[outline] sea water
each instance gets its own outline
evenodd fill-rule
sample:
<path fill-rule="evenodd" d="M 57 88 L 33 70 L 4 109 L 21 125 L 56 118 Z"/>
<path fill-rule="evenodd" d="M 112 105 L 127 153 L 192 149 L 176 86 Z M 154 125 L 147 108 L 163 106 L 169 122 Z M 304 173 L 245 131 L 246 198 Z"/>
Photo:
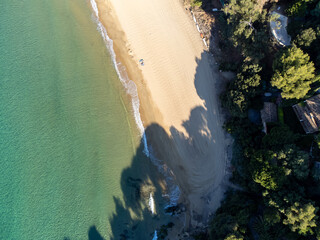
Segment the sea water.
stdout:
<path fill-rule="evenodd" d="M 117 214 L 114 198 L 122 200 L 121 177 L 124 169 L 130 167 L 139 139 L 130 105 L 114 68 L 112 61 L 99 32 L 88 0 L 1 0 L 0 5 L 0 239 L 17 239 L 21 240 L 42 239 L 66 240 L 95 239 L 96 235 L 107 239 L 111 238 L 114 232 L 110 225 L 110 216 Z"/>
<path fill-rule="evenodd" d="M 120 75 L 110 49 L 106 48 L 106 36 L 101 36 L 101 29 L 91 0 L 1 0 L 0 5 L 0 240 L 27 240 L 32 239 L 57 240 L 84 240 L 119 239 L 126 237 L 132 239 L 151 239 L 158 234 L 154 231 L 167 221 L 162 211 L 167 203 L 162 197 L 157 169 L 146 156 L 146 140 L 143 136 L 143 126 L 137 111 L 138 100 L 133 82 L 125 81 Z M 150 196 L 152 196 L 152 207 L 150 207 Z"/>

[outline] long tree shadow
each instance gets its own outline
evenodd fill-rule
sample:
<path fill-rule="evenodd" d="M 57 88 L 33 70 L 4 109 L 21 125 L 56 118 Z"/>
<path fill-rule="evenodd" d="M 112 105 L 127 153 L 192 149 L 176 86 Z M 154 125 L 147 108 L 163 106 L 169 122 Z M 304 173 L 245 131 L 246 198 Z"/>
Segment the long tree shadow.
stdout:
<path fill-rule="evenodd" d="M 219 113 L 218 92 L 217 81 L 219 77 L 217 69 L 212 68 L 210 61 L 214 61 L 208 53 L 203 52 L 201 58 L 196 60 L 198 64 L 194 80 L 194 85 L 198 95 L 203 101 L 203 105 L 194 107 L 190 113 L 189 119 L 185 120 L 182 125 L 184 131 L 179 131 L 174 127 L 170 127 L 170 137 L 162 126 L 155 123 L 148 126 L 145 130 L 145 135 L 147 136 L 149 149 L 155 158 L 148 158 L 144 153 L 144 145 L 142 139 L 130 166 L 123 171 L 121 177 L 121 186 L 124 200 L 114 197 L 116 212 L 109 218 L 113 237 L 110 239 L 152 239 L 155 230 L 159 230 L 161 225 L 166 224 L 170 221 L 170 216 L 165 214 L 164 208 L 168 203 L 163 198 L 167 186 L 164 176 L 174 178 L 174 182 L 180 187 L 182 198 L 190 214 L 191 218 L 201 221 L 208 221 L 209 214 L 217 208 L 222 199 L 224 190 L 220 187 L 225 175 L 225 134 L 221 127 L 223 119 Z M 150 194 L 155 198 L 156 214 L 152 214 L 150 207 Z M 170 174 L 172 169 L 174 177 Z M 184 226 L 188 228 L 189 222 Z"/>
<path fill-rule="evenodd" d="M 121 187 L 123 194 L 123 201 L 115 196 L 114 201 L 116 208 L 115 213 L 109 218 L 113 236 L 111 239 L 115 240 L 134 239 L 152 239 L 154 235 L 154 231 L 164 224 L 167 224 L 169 220 L 169 216 L 165 214 L 164 208 L 168 202 L 164 201 L 163 196 L 165 185 L 166 184 L 163 177 L 157 168 L 144 153 L 144 148 L 143 139 L 141 142 L 132 161 L 131 166 L 123 170 L 121 177 Z M 151 125 L 146 130 L 146 135 L 149 131 L 157 129 L 158 132 L 161 128 L 159 125 Z M 155 209 L 151 209 L 152 204 L 152 197 L 154 200 Z M 170 141 L 170 140 L 167 136 L 167 140 Z"/>
<path fill-rule="evenodd" d="M 94 225 L 90 227 L 88 231 L 88 240 L 105 240 L 99 232 L 96 227 L 96 225 L 95 227 Z M 70 238 L 66 237 L 65 236 L 64 240 L 71 240 Z"/>
<path fill-rule="evenodd" d="M 91 226 L 88 232 L 88 240 L 104 240 L 104 239 L 100 234 L 96 228 L 95 226 Z"/>
<path fill-rule="evenodd" d="M 220 108 L 219 95 L 223 86 L 222 79 L 217 68 L 213 63 L 214 59 L 209 53 L 203 52 L 200 59 L 196 59 L 197 67 L 194 79 L 194 85 L 198 95 L 203 101 L 203 105 L 195 107 L 191 110 L 190 115 L 188 120 L 184 121 L 182 125 L 186 132 L 182 132 L 173 127 L 170 129 L 172 141 L 179 146 L 180 167 L 175 166 L 178 162 L 176 158 L 173 160 L 173 164 L 170 165 L 175 172 L 183 167 L 184 172 L 186 176 L 180 181 L 185 181 L 186 178 L 189 183 L 187 189 L 183 189 L 186 195 L 190 197 L 190 211 L 194 211 L 203 218 L 199 221 L 206 221 L 210 212 L 209 210 L 214 211 L 219 205 L 219 203 L 222 199 L 224 190 L 221 184 L 225 177 L 226 160 L 227 140 L 226 134 L 222 128 L 223 118 Z"/>

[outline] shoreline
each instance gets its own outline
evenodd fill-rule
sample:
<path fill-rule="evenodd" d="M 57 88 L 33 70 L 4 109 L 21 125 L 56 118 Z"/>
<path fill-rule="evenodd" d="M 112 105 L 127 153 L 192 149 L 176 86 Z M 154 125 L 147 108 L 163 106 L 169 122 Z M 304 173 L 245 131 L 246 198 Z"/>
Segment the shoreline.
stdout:
<path fill-rule="evenodd" d="M 188 89 L 181 93 L 192 95 L 184 112 L 180 112 L 177 119 L 170 117 L 175 109 L 167 111 L 164 107 L 168 102 L 162 104 L 161 100 L 169 100 L 161 96 L 159 101 L 154 101 L 154 94 L 155 85 L 151 82 L 157 80 L 159 74 L 155 74 L 156 79 L 152 79 L 152 73 L 147 72 L 138 65 L 135 43 L 129 40 L 124 32 L 115 7 L 109 2 L 98 0 L 99 17 L 101 22 L 107 30 L 109 36 L 113 41 L 113 48 L 116 55 L 116 60 L 125 66 L 128 76 L 136 85 L 138 90 L 140 103 L 140 115 L 148 136 L 148 141 L 152 147 L 157 158 L 164 161 L 172 170 L 182 193 L 180 201 L 185 203 L 188 209 L 189 220 L 186 220 L 187 225 L 198 225 L 194 220 L 195 215 L 203 221 L 207 221 L 209 213 L 214 212 L 219 206 L 225 190 L 221 183 L 225 180 L 226 156 L 226 137 L 221 127 L 222 121 L 217 96 L 213 96 L 215 83 L 210 83 L 210 75 L 216 74 L 216 82 L 220 78 L 210 62 L 213 58 L 204 51 L 200 37 L 193 32 L 191 39 L 187 39 L 186 44 L 196 45 L 193 50 L 197 53 L 194 63 L 189 58 L 186 66 L 196 67 L 185 75 L 194 85 L 189 84 Z M 196 73 L 205 85 L 196 88 Z M 196 159 L 205 165 L 206 169 L 199 168 L 192 160 Z M 184 21 L 187 13 L 181 13 L 182 3 L 178 2 L 181 8 L 177 10 Z M 188 18 L 187 29 L 192 27 L 192 19 Z M 204 119 L 192 119 L 201 114 L 205 115 Z M 169 102 L 174 100 L 177 95 L 170 96 Z M 213 157 L 212 154 L 217 156 L 218 160 L 206 158 Z M 164 61 L 164 65 L 170 70 L 170 65 Z M 195 70 L 201 65 L 200 74 Z M 165 84 L 169 84 L 167 80 L 160 79 Z M 196 176 L 203 171 L 203 176 Z M 146 64 L 153 62 L 151 58 Z M 150 129 L 155 123 L 157 127 Z M 209 148 L 214 147 L 213 153 Z M 177 52 L 180 57 L 182 52 Z M 220 144 L 215 144 L 218 139 Z M 184 39 L 186 35 L 180 35 Z M 178 69 L 179 72 L 186 69 Z M 176 72 L 176 68 L 171 70 Z M 178 89 L 173 87 L 173 91 Z M 195 110 L 200 111 L 195 114 Z M 216 134 L 216 139 L 212 138 Z M 193 126 L 186 127 L 188 124 Z M 175 76 L 173 72 L 171 76 Z"/>
<path fill-rule="evenodd" d="M 126 73 L 129 79 L 135 83 L 138 89 L 139 95 L 140 102 L 149 102 L 149 105 L 153 105 L 150 97 L 150 92 L 145 87 L 145 82 L 141 71 L 137 63 L 132 59 L 132 55 L 130 53 L 130 49 L 127 48 L 127 41 L 124 33 L 121 29 L 120 24 L 116 16 L 112 10 L 106 4 L 103 0 L 96 0 L 97 6 L 99 10 L 99 19 L 102 24 L 106 29 L 110 38 L 113 42 L 113 49 L 115 53 L 117 63 L 121 63 L 125 68 Z M 154 106 L 148 108 L 148 104 L 140 104 L 140 114 L 143 121 L 144 125 L 149 125 L 157 119 L 162 118 L 159 110 Z M 148 112 L 148 114 L 145 113 Z"/>

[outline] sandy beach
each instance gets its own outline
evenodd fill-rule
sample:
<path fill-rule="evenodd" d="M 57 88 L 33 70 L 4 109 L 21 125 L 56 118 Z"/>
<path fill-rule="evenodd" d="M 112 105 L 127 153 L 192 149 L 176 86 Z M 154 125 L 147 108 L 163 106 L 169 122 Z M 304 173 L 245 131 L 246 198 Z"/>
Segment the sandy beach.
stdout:
<path fill-rule="evenodd" d="M 155 151 L 156 157 L 164 161 L 172 170 L 182 193 L 182 199 L 186 204 L 191 217 L 189 222 L 193 223 L 193 219 L 205 220 L 210 212 L 214 211 L 218 207 L 223 196 L 224 188 L 222 183 L 225 177 L 226 159 L 226 147 L 227 143 L 225 133 L 222 128 L 223 121 L 219 108 L 218 90 L 219 72 L 215 66 L 213 57 L 205 51 L 205 47 L 189 12 L 179 0 L 138 0 L 134 1 L 124 0 L 97 0 L 100 15 L 100 19 L 105 26 L 110 37 L 114 42 L 114 48 L 118 59 L 126 68 L 130 79 L 134 81 L 137 86 L 141 105 L 140 110 L 143 122 L 149 142 Z M 144 67 L 139 64 L 140 58 L 144 60 Z"/>

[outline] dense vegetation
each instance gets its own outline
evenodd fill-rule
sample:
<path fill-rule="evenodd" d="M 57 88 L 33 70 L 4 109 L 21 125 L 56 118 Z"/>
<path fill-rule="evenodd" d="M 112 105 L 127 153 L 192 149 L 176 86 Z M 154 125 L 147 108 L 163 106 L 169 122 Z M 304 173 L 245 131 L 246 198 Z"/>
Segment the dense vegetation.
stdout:
<path fill-rule="evenodd" d="M 286 14 L 290 16 L 289 33 L 292 37 L 291 46 L 281 47 L 272 39 L 268 24 L 270 20 L 270 9 L 274 9 L 274 5 L 268 1 L 263 7 L 254 0 L 228 0 L 218 18 L 220 41 L 219 45 L 224 53 L 233 52 L 238 56 L 228 62 L 221 62 L 220 66 L 221 70 L 232 70 L 236 72 L 236 78 L 229 83 L 226 90 L 221 96 L 222 104 L 228 111 L 228 117 L 225 126 L 226 131 L 232 135 L 235 141 L 234 145 L 232 164 L 233 170 L 231 181 L 243 190 L 229 190 L 224 201 L 212 219 L 209 230 L 209 238 L 213 240 L 231 240 L 254 239 L 272 240 L 281 239 L 320 239 L 320 170 L 314 167 L 314 161 L 320 161 L 320 135 L 305 135 L 291 110 L 291 106 L 313 95 L 319 87 L 320 53 L 320 0 L 310 0 L 282 1 L 276 3 L 286 7 Z M 264 101 L 276 102 L 280 110 L 279 121 L 268 125 L 267 135 L 262 131 L 263 127 L 261 122 L 250 119 L 250 112 L 257 113 L 261 110 Z M 268 99 L 263 93 L 269 92 Z"/>

